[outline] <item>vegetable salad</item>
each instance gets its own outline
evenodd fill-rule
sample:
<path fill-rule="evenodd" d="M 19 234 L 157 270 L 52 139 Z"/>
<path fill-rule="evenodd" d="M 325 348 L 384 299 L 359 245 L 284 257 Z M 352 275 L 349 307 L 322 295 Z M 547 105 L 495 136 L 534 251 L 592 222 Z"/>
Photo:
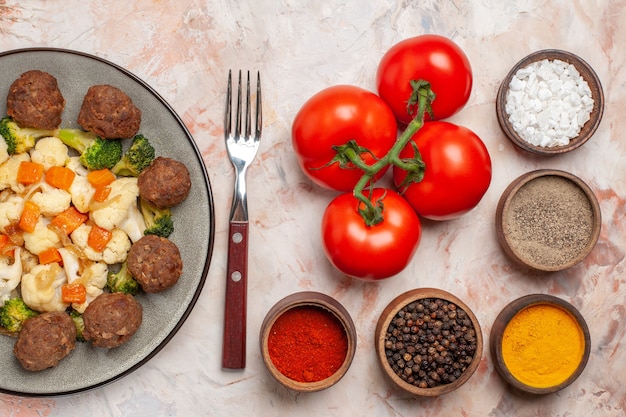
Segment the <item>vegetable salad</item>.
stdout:
<path fill-rule="evenodd" d="M 56 134 L 37 140 L 31 148 L 21 153 L 9 154 L 6 142 L 0 139 L 0 307 L 9 299 L 20 296 L 29 307 L 37 312 L 74 310 L 81 314 L 90 302 L 104 291 L 111 266 L 123 263 L 132 244 L 143 236 L 146 226 L 138 205 L 139 190 L 136 176 L 117 176 L 109 169 L 87 170 L 79 158 Z"/>

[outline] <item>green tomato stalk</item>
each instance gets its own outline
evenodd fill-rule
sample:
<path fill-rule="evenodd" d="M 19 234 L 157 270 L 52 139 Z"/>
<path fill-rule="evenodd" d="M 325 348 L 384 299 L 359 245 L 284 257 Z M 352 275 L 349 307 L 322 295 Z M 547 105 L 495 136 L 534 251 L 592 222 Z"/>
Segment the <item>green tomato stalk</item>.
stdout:
<path fill-rule="evenodd" d="M 368 226 L 373 226 L 383 221 L 383 207 L 382 200 L 378 200 L 375 205 L 369 198 L 373 186 L 372 179 L 382 170 L 390 165 L 396 166 L 408 173 L 400 187 L 405 188 L 412 183 L 420 182 L 423 178 L 425 165 L 415 143 L 411 141 L 412 136 L 424 125 L 425 116 L 427 112 L 432 117 L 432 103 L 436 97 L 428 81 L 421 80 L 410 80 L 413 91 L 407 103 L 410 115 L 417 111 L 416 116 L 412 119 L 395 143 L 385 156 L 379 159 L 372 165 L 366 164 L 360 154 L 371 153 L 368 149 L 359 146 L 356 141 L 352 140 L 343 145 L 333 147 L 338 155 L 332 160 L 344 168 L 349 163 L 365 172 L 353 189 L 353 195 L 359 202 L 359 212 Z M 415 156 L 411 158 L 400 158 L 399 154 L 410 141 L 413 147 Z M 368 185 L 370 190 L 367 196 L 363 193 Z"/>

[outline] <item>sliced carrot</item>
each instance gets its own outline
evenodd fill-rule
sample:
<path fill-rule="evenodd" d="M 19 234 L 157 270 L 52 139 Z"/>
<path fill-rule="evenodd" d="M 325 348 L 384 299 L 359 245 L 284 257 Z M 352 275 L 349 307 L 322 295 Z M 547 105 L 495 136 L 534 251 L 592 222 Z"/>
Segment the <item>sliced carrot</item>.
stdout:
<path fill-rule="evenodd" d="M 0 245 L 0 255 L 5 255 L 9 256 L 14 257 L 14 253 L 16 246 L 23 246 L 23 238 L 22 234 L 23 232 L 20 228 L 18 222 L 14 222 L 4 227 L 4 235 L 0 235 L 0 240 L 3 242 Z"/>
<path fill-rule="evenodd" d="M 18 168 L 17 177 L 17 182 L 24 184 L 32 184 L 40 181 L 43 175 L 44 169 L 43 165 L 35 162 L 29 161 L 21 161 Z"/>
<path fill-rule="evenodd" d="M 53 218 L 50 223 L 52 226 L 62 231 L 66 234 L 70 234 L 72 232 L 82 224 L 87 221 L 88 217 L 87 215 L 80 212 L 73 206 L 71 206 L 63 212 Z"/>
<path fill-rule="evenodd" d="M 88 236 L 88 245 L 96 251 L 99 252 L 103 251 L 106 246 L 112 238 L 112 232 L 95 224 L 92 227 Z"/>
<path fill-rule="evenodd" d="M 15 246 L 8 235 L 0 234 L 0 255 L 11 255 L 12 250 L 7 248 L 11 248 Z"/>
<path fill-rule="evenodd" d="M 116 178 L 115 174 L 114 174 L 108 169 L 105 168 L 103 169 L 91 171 L 87 174 L 87 178 L 91 185 L 95 188 L 106 186 L 110 185 Z"/>
<path fill-rule="evenodd" d="M 41 264 L 48 264 L 56 262 L 62 265 L 62 258 L 57 248 L 53 247 L 45 250 L 38 255 L 40 265 Z"/>
<path fill-rule="evenodd" d="M 45 181 L 49 184 L 59 189 L 67 191 L 71 186 L 76 175 L 75 172 L 68 168 L 59 166 L 51 166 L 47 171 L 45 175 Z"/>
<path fill-rule="evenodd" d="M 18 224 L 21 230 L 31 233 L 34 231 L 39 219 L 40 213 L 40 207 L 36 204 L 31 201 L 26 201 Z"/>
<path fill-rule="evenodd" d="M 70 284 L 66 284 L 62 285 L 61 289 L 62 301 L 66 303 L 76 303 L 83 304 L 86 300 L 86 289 L 84 285 L 80 283 L 74 283 Z"/>
<path fill-rule="evenodd" d="M 106 200 L 110 194 L 111 190 L 111 187 L 107 186 L 100 186 L 96 187 L 95 192 L 93 196 L 93 200 L 97 202 L 102 202 L 106 201 Z"/>

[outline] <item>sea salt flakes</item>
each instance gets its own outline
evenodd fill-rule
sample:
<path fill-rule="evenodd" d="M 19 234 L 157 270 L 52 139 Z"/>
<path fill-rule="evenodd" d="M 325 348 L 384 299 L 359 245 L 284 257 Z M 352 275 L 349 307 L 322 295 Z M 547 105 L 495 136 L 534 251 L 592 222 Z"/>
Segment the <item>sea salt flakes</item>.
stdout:
<path fill-rule="evenodd" d="M 535 146 L 548 147 L 567 145 L 571 139 L 577 136 L 584 125 L 589 120 L 594 104 L 590 88 L 587 83 L 573 65 L 557 59 L 551 60 L 544 59 L 519 69 L 511 79 L 506 99 L 505 110 L 514 129 L 522 139 Z"/>

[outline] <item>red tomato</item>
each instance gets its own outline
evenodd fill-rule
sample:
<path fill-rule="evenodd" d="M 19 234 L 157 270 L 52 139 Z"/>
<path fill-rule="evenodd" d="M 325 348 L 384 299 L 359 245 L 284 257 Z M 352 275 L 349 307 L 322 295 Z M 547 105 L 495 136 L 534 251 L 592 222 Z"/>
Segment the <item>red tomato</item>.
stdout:
<path fill-rule="evenodd" d="M 373 190 L 371 201 L 375 202 L 382 198 L 384 221 L 373 226 L 367 226 L 358 211 L 359 201 L 350 193 L 339 195 L 329 204 L 324 213 L 322 221 L 322 232 L 324 252 L 332 264 L 339 270 L 348 275 L 365 280 L 378 280 L 388 278 L 401 272 L 409 263 L 418 247 L 421 235 L 421 227 L 419 218 L 409 204 L 396 191 L 380 188 Z"/>
<path fill-rule="evenodd" d="M 469 99 L 472 86 L 472 72 L 469 60 L 462 50 L 453 42 L 447 38 L 436 35 L 422 35 L 401 41 L 388 50 L 379 64 L 377 72 L 377 86 L 380 97 L 391 107 L 397 119 L 404 124 L 408 124 L 415 116 L 408 113 L 406 103 L 412 93 L 411 80 L 424 80 L 430 82 L 432 91 L 437 95 L 432 104 L 433 115 L 435 120 L 448 118 L 463 108 Z M 427 114 L 426 120 L 431 120 Z"/>
<path fill-rule="evenodd" d="M 441 121 L 426 122 L 413 137 L 425 165 L 424 177 L 421 182 L 411 184 L 403 194 L 419 215 L 432 220 L 447 220 L 459 217 L 469 211 L 477 205 L 489 187 L 492 172 L 490 155 L 482 140 L 472 131 L 464 127 Z M 399 186 L 406 176 L 406 172 L 394 166 L 393 175 L 395 185 Z M 415 155 L 410 142 L 400 153 L 400 158 L 410 158 Z"/>
<path fill-rule="evenodd" d="M 387 105 L 376 94 L 355 86 L 342 85 L 327 88 L 317 93 L 304 104 L 295 117 L 292 127 L 292 143 L 299 163 L 304 173 L 318 185 L 328 188 L 343 191 L 352 190 L 364 172 L 350 163 L 351 169 L 341 169 L 337 163 L 329 164 L 337 154 L 332 146 L 345 144 L 351 140 L 356 140 L 359 146 L 369 149 L 374 155 L 362 154 L 362 158 L 370 166 L 378 158 L 384 157 L 397 139 L 397 125 L 393 114 Z M 379 178 L 385 173 L 383 169 L 375 179 Z"/>

